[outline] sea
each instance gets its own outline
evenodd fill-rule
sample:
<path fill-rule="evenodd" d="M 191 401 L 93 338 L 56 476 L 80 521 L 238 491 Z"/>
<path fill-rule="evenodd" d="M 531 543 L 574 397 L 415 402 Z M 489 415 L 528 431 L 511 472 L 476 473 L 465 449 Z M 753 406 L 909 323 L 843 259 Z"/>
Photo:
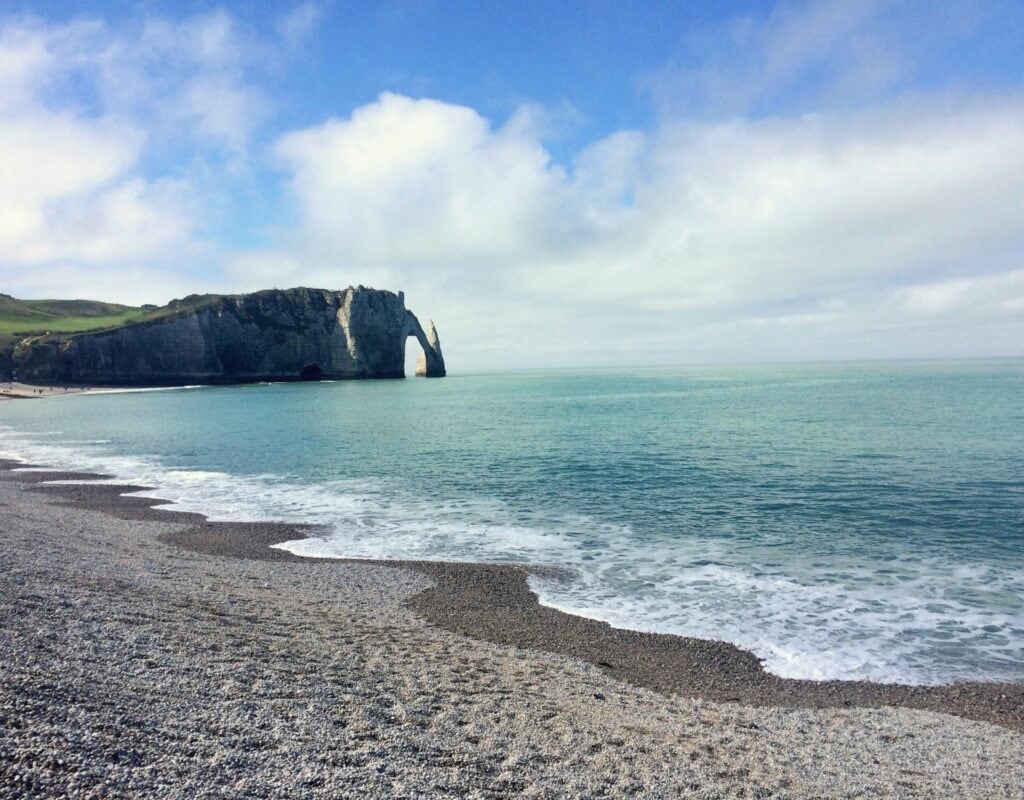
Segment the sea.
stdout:
<path fill-rule="evenodd" d="M 108 393 L 0 403 L 0 457 L 64 469 L 97 471 L 153 488 L 145 494 L 217 520 L 278 520 L 322 525 L 312 537 L 280 546 L 299 555 L 542 564 L 564 569 L 530 580 L 542 603 L 624 628 L 724 640 L 754 652 L 770 672 L 783 677 L 931 684 L 971 680 L 1024 681 L 1024 360 L 721 366 L 481 373 L 426 379 L 269 384 Z"/>

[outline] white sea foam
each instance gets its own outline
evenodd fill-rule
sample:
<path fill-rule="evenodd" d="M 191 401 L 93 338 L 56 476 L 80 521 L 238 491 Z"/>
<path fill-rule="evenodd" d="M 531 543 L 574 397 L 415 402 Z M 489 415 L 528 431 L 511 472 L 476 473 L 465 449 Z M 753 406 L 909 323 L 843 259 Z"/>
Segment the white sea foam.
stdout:
<path fill-rule="evenodd" d="M 127 394 L 191 390 L 206 388 L 206 385 L 184 385 L 182 386 L 152 387 L 116 387 L 108 388 L 90 389 L 82 394 L 91 395 Z"/>
<path fill-rule="evenodd" d="M 165 499 L 172 508 L 204 514 L 214 520 L 278 520 L 327 526 L 310 537 L 279 546 L 303 556 L 542 563 L 569 568 L 573 579 L 545 576 L 530 579 L 543 603 L 621 627 L 730 641 L 757 654 L 774 675 L 809 679 L 859 679 L 927 684 L 965 679 L 1022 680 L 1024 672 L 1024 571 L 997 563 L 958 563 L 919 554 L 829 563 L 827 570 L 812 563 L 769 567 L 728 540 L 703 537 L 645 540 L 629 529 L 569 513 L 544 516 L 480 498 L 426 499 L 411 488 L 384 481 L 358 480 L 304 483 L 272 475 L 235 476 L 224 472 L 175 467 L 155 457 L 119 455 L 103 442 L 80 442 L 72 446 L 48 436 L 3 429 L 0 457 L 63 469 L 108 473 L 113 481 L 153 487 L 137 494 Z"/>
<path fill-rule="evenodd" d="M 759 655 L 769 671 L 783 677 L 817 679 L 859 679 L 883 682 L 936 683 L 967 679 L 1020 680 L 1024 675 L 1024 608 L 1003 605 L 1002 598 L 1018 596 L 1024 588 L 1024 574 L 979 566 L 986 582 L 981 585 L 1000 601 L 981 606 L 965 602 L 963 596 L 978 592 L 978 580 L 956 576 L 948 564 L 933 560 L 914 564 L 913 576 L 898 585 L 888 584 L 871 569 L 817 583 L 814 574 L 791 578 L 760 574 L 752 565 L 686 566 L 694 561 L 677 547 L 654 563 L 638 563 L 644 556 L 633 551 L 633 577 L 656 577 L 644 593 L 609 592 L 615 582 L 602 579 L 601 570 L 581 570 L 579 580 L 565 585 L 548 578 L 533 578 L 533 586 L 547 602 L 563 610 L 596 617 L 616 626 L 730 641 Z"/>

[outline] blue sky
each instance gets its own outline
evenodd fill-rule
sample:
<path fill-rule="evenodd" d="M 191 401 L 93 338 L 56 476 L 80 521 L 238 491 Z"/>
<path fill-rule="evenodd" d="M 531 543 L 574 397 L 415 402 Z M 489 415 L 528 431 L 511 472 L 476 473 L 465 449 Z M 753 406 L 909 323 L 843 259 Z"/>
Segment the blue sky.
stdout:
<path fill-rule="evenodd" d="M 75 296 L 157 303 L 189 293 L 309 285 L 337 288 L 359 283 L 406 291 L 410 308 L 436 320 L 453 368 L 891 357 L 1024 355 L 1024 6 L 1018 2 L 788 2 L 784 3 L 440 2 L 385 3 L 7 3 L 0 11 L 0 290 L 23 297 Z"/>

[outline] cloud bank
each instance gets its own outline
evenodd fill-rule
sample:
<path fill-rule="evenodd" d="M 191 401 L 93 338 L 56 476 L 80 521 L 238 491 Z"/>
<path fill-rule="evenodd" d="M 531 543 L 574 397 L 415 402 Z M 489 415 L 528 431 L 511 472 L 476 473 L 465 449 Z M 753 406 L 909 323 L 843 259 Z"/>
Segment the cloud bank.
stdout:
<path fill-rule="evenodd" d="M 589 146 L 568 169 L 552 163 L 536 131 L 514 120 L 495 128 L 470 108 L 386 94 L 348 117 L 289 134 L 276 143 L 301 217 L 289 259 L 295 280 L 313 263 L 343 263 L 396 280 L 443 309 L 449 292 L 486 309 L 487 333 L 467 332 L 465 345 L 477 337 L 487 339 L 494 359 L 516 335 L 523 312 L 546 333 L 563 329 L 596 360 L 615 355 L 615 346 L 637 359 L 651 352 L 651 331 L 658 331 L 656 359 L 696 352 L 689 340 L 701 325 L 753 328 L 760 340 L 776 319 L 779 340 L 791 340 L 785 357 L 820 357 L 823 335 L 848 358 L 886 352 L 897 330 L 934 326 L 937 316 L 987 314 L 994 325 L 1014 325 L 1019 303 L 992 295 L 988 309 L 979 310 L 979 287 L 995 283 L 1024 297 L 1024 229 L 1019 198 L 1024 195 L 1024 105 L 1003 99 L 987 104 L 912 103 L 854 116 L 846 113 L 723 123 L 667 123 L 653 133 L 619 132 Z M 809 349 L 794 349 L 804 329 Z M 731 355 L 743 357 L 741 338 Z M 912 356 L 926 342 L 913 339 Z M 757 355 L 771 356 L 759 342 Z"/>

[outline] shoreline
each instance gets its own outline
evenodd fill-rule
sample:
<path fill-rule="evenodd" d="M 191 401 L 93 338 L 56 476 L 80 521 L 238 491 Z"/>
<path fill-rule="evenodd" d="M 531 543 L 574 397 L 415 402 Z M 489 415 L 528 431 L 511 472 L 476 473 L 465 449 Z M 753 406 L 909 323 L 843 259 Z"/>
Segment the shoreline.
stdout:
<path fill-rule="evenodd" d="M 200 514 L 152 507 L 168 502 L 155 498 L 126 497 L 124 493 L 152 488 L 120 484 L 46 484 L 53 480 L 89 480 L 108 476 L 52 471 L 15 472 L 34 465 L 0 461 L 0 480 L 35 484 L 30 488 L 84 509 L 103 512 L 121 520 L 187 523 L 186 529 L 160 535 L 159 540 L 202 555 L 271 562 L 360 564 L 409 569 L 432 580 L 434 586 L 407 599 L 405 606 L 438 628 L 485 642 L 534 650 L 589 662 L 610 678 L 667 695 L 762 708 L 825 709 L 865 709 L 889 707 L 944 713 L 1024 732 L 1024 683 L 961 682 L 929 686 L 872 683 L 864 681 L 816 681 L 781 678 L 766 672 L 755 655 L 727 642 L 631 631 L 541 605 L 527 583 L 529 575 L 545 568 L 521 565 L 354 559 L 325 559 L 296 556 L 272 545 L 305 537 L 314 526 L 290 523 L 256 522 L 210 522 Z"/>
<path fill-rule="evenodd" d="M 12 472 L 7 462 L 0 471 L 0 797 L 385 798 L 621 797 L 696 798 L 1020 797 L 1024 779 L 1024 737 L 1020 729 L 907 708 L 779 707 L 689 698 L 686 692 L 664 694 L 620 680 L 618 663 L 606 660 L 619 634 L 600 624 L 566 615 L 541 621 L 540 633 L 573 644 L 576 656 L 553 653 L 551 641 L 530 641 L 514 620 L 560 613 L 537 607 L 524 584 L 525 569 L 478 565 L 377 563 L 300 558 L 268 544 L 298 536 L 305 526 L 270 523 L 210 523 L 200 515 L 151 508 L 156 499 L 118 497 L 127 488 L 95 483 L 82 473 Z M 594 631 L 604 636 L 596 665 L 578 648 Z M 724 666 L 701 653 L 698 666 L 720 671 Z M 520 644 L 497 644 L 479 636 L 514 638 Z M 82 479 L 82 484 L 46 485 L 54 479 Z M 655 662 L 663 655 L 646 643 L 642 649 Z"/>
<path fill-rule="evenodd" d="M 0 383 L 0 401 L 24 399 L 42 399 L 51 397 L 82 396 L 86 395 L 139 393 L 202 388 L 216 384 L 199 384 L 156 386 L 113 386 L 71 385 L 65 386 L 37 385 L 6 381 Z"/>
<path fill-rule="evenodd" d="M 109 391 L 109 389 L 98 387 L 74 386 L 47 386 L 27 384 L 3 380 L 0 384 L 0 401 L 24 399 L 40 399 L 48 397 L 91 394 Z"/>

